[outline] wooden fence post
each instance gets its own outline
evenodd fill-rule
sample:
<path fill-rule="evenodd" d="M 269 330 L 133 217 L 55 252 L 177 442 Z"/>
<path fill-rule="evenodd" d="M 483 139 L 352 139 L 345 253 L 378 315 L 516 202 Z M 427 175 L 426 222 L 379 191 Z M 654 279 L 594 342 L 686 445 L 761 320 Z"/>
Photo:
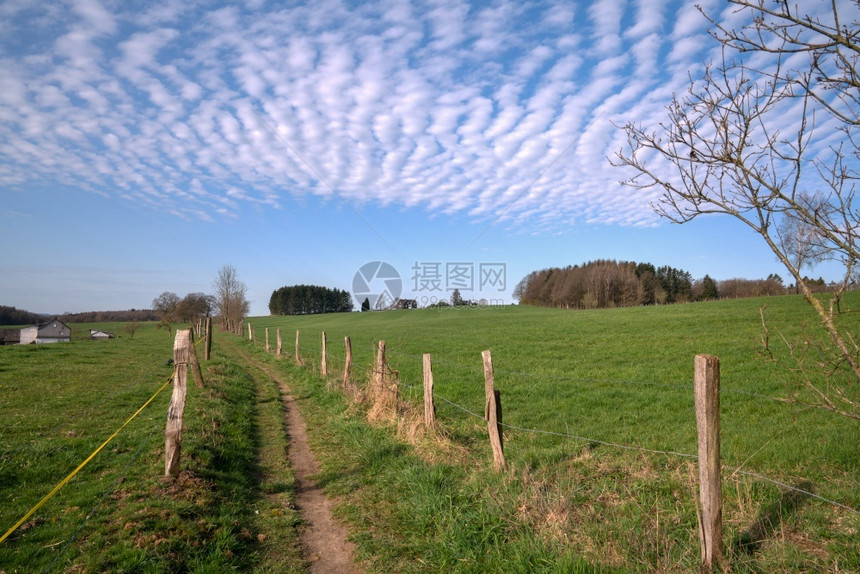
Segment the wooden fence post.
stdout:
<path fill-rule="evenodd" d="M 371 388 L 375 401 L 379 400 L 383 392 L 385 360 L 385 341 L 381 339 L 378 343 L 378 350 L 373 374 L 373 378 Z"/>
<path fill-rule="evenodd" d="M 196 351 L 193 334 L 189 328 L 189 355 L 190 363 L 195 382 L 196 388 L 201 389 L 204 387 L 204 381 L 201 368 Z"/>
<path fill-rule="evenodd" d="M 320 367 L 321 377 L 325 378 L 327 375 L 326 349 L 326 334 L 324 330 L 321 335 L 321 360 Z"/>
<path fill-rule="evenodd" d="M 399 400 L 399 384 L 397 373 L 389 370 L 386 362 L 385 341 L 379 341 L 377 357 L 374 367 L 373 379 L 371 390 L 372 405 L 368 412 L 368 416 L 371 420 L 376 419 L 385 419 L 389 420 L 397 416 Z"/>
<path fill-rule="evenodd" d="M 345 336 L 345 353 L 346 353 L 343 377 L 343 384 L 344 386 L 348 385 L 351 373 L 352 360 L 353 360 L 352 354 L 351 341 L 349 336 Z"/>
<path fill-rule="evenodd" d="M 424 414 L 425 427 L 428 429 L 436 429 L 435 407 L 433 395 L 433 379 L 430 354 L 423 354 L 423 360 Z"/>
<path fill-rule="evenodd" d="M 296 331 L 295 346 L 295 359 L 297 364 L 301 365 L 302 361 L 299 350 L 300 332 L 299 330 Z"/>
<path fill-rule="evenodd" d="M 173 392 L 168 410 L 165 438 L 165 476 L 174 476 L 178 474 L 180 461 L 182 421 L 185 405 L 187 386 L 187 370 L 189 358 L 189 344 L 190 330 L 177 330 L 174 343 L 174 381 Z"/>
<path fill-rule="evenodd" d="M 709 355 L 696 355 L 695 360 L 695 379 L 694 386 L 698 441 L 699 487 L 699 512 L 700 542 L 703 566 L 709 571 L 713 569 L 714 565 L 723 563 L 721 466 L 720 457 L 720 425 L 719 416 L 720 404 L 719 395 L 720 373 L 718 357 Z"/>
<path fill-rule="evenodd" d="M 212 328 L 212 322 L 211 317 L 207 317 L 206 322 L 206 339 L 205 344 L 204 359 L 208 361 L 211 357 Z"/>
<path fill-rule="evenodd" d="M 502 425 L 502 413 L 500 397 L 500 393 L 494 389 L 494 376 L 492 364 L 491 353 L 488 349 L 482 352 L 485 378 L 485 394 L 486 398 L 485 409 L 485 417 L 488 423 L 488 430 L 493 453 L 494 465 L 497 471 L 506 468 L 506 463 L 503 450 Z"/>
<path fill-rule="evenodd" d="M 248 339 L 249 341 L 253 341 L 253 333 L 252 326 L 249 321 L 248 325 Z"/>
<path fill-rule="evenodd" d="M 269 329 L 267 326 L 265 329 L 265 351 L 268 353 L 270 349 L 269 338 Z"/>
<path fill-rule="evenodd" d="M 280 327 L 278 327 L 276 333 L 276 354 L 279 358 L 282 354 L 282 342 L 281 331 Z"/>

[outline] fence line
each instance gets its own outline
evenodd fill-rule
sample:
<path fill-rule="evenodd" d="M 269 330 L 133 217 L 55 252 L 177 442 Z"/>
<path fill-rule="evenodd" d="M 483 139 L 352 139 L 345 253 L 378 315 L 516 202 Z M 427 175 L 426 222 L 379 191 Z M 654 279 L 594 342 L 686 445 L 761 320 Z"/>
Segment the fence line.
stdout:
<path fill-rule="evenodd" d="M 495 369 L 496 377 L 525 377 L 547 381 L 564 381 L 599 384 L 634 386 L 650 386 L 672 388 L 693 392 L 693 383 L 669 382 L 640 380 L 636 381 L 617 379 L 602 379 L 590 377 L 579 377 L 562 373 L 550 373 L 542 374 L 538 373 L 507 370 L 503 369 Z M 831 411 L 819 405 L 810 404 L 790 401 L 785 398 L 738 389 L 721 387 L 721 395 L 730 394 L 749 396 L 787 405 L 792 405 L 804 408 L 815 408 L 827 412 Z M 481 372 L 481 366 L 474 366 L 444 359 L 433 358 L 433 365 L 445 366 L 477 373 Z M 317 356 L 321 351 L 320 346 L 314 343 L 307 344 L 303 343 L 302 349 Z M 327 351 L 328 356 L 342 361 L 344 357 L 340 351 L 330 347 Z M 420 361 L 423 355 L 405 352 L 398 352 L 395 356 L 410 358 Z M 375 353 L 374 343 L 369 343 L 367 347 Z M 256 339 L 253 343 L 258 347 Z M 392 348 L 395 352 L 397 347 Z"/>
<path fill-rule="evenodd" d="M 651 449 L 634 445 L 629 445 L 576 435 L 570 433 L 528 428 L 501 422 L 500 426 L 513 430 L 530 433 L 554 436 L 639 452 L 685 458 L 694 461 L 698 461 L 698 455 L 675 451 Z M 745 471 L 737 467 L 723 465 L 726 469 L 731 470 L 735 474 L 740 474 L 766 482 L 782 488 L 802 494 L 843 509 L 852 513 L 860 515 L 860 510 L 839 502 L 751 471 Z M 614 384 L 633 384 L 667 386 L 675 386 L 692 391 L 693 384 L 685 385 L 667 383 L 636 382 L 612 380 L 583 379 L 570 376 L 560 376 L 559 379 Z M 484 415 L 477 413 L 462 405 L 434 392 L 434 396 L 453 407 L 462 411 L 475 418 L 485 421 Z M 739 390 L 721 389 L 721 392 L 731 392 L 786 403 L 786 401 L 777 398 Z M 474 367 L 444 360 L 440 361 L 434 358 L 433 364 L 451 365 L 480 373 L 480 366 Z M 423 391 L 423 386 L 411 385 L 401 380 L 400 384 L 410 389 Z M 496 370 L 496 374 L 520 374 L 512 371 Z M 405 353 L 400 356 L 413 357 L 423 357 Z M 541 376 L 536 374 L 527 374 L 534 377 Z M 813 405 L 800 405 L 807 407 Z"/>
<path fill-rule="evenodd" d="M 530 433 L 549 435 L 628 450 L 654 454 L 674 456 L 690 459 L 692 461 L 698 461 L 698 455 L 690 453 L 652 449 L 640 446 L 617 443 L 573 434 L 566 432 L 551 431 L 524 427 L 502 422 L 501 426 L 513 430 Z M 860 515 L 860 511 L 849 506 L 802 489 L 751 471 L 745 471 L 738 467 L 727 465 L 723 467 L 736 473 L 759 479 L 796 492 L 807 495 L 822 501 Z M 449 405 L 466 413 L 471 416 L 484 421 L 484 415 L 477 413 L 462 405 L 453 401 L 438 393 L 434 393 L 434 398 L 441 400 Z M 414 385 L 410 385 L 401 381 L 401 385 L 414 389 L 419 389 Z"/>

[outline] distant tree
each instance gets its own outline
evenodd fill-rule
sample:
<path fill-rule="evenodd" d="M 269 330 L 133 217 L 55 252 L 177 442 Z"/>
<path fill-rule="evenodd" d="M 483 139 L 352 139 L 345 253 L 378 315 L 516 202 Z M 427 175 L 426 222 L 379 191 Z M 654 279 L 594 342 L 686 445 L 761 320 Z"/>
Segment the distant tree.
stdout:
<path fill-rule="evenodd" d="M 136 332 L 140 327 L 140 323 L 136 321 L 127 322 L 124 327 L 125 332 L 133 339 Z"/>
<path fill-rule="evenodd" d="M 223 330 L 237 334 L 241 334 L 242 323 L 250 309 L 250 302 L 246 299 L 247 286 L 239 280 L 237 270 L 231 265 L 224 265 L 219 270 L 213 284 L 215 303 L 221 327 Z"/>
<path fill-rule="evenodd" d="M 370 311 L 370 303 L 369 298 L 366 297 L 362 303 L 361 306 L 361 311 L 363 312 Z"/>
<path fill-rule="evenodd" d="M 463 299 L 458 289 L 456 289 L 452 292 L 451 299 L 451 306 L 460 306 L 465 304 Z"/>
<path fill-rule="evenodd" d="M 154 310 L 142 310 L 130 309 L 132 310 L 110 311 L 92 311 L 77 313 L 67 313 L 60 316 L 62 320 L 68 323 L 120 322 L 129 322 L 134 321 L 141 322 L 158 321 L 161 317 L 159 313 Z"/>
<path fill-rule="evenodd" d="M 211 316 L 215 308 L 215 297 L 199 292 L 188 294 L 177 303 L 175 314 L 176 320 L 184 322 L 193 322 Z"/>
<path fill-rule="evenodd" d="M 717 284 L 710 276 L 706 274 L 702 281 L 702 291 L 700 297 L 701 300 L 717 300 L 720 296 Z"/>
<path fill-rule="evenodd" d="M 153 300 L 152 305 L 153 309 L 163 317 L 168 316 L 172 318 L 180 301 L 180 299 L 176 293 L 165 291 Z"/>
<path fill-rule="evenodd" d="M 340 312 L 349 312 L 353 310 L 352 297 L 348 291 L 312 285 L 296 285 L 282 287 L 274 291 L 270 297 L 269 308 L 271 315 L 297 315 Z"/>
<path fill-rule="evenodd" d="M 165 328 L 169 334 L 172 332 L 172 323 L 176 320 L 176 312 L 180 301 L 179 296 L 172 292 L 165 291 L 152 301 L 153 310 L 157 312 L 159 316 L 158 328 Z"/>
<path fill-rule="evenodd" d="M 44 319 L 36 314 L 28 311 L 16 309 L 15 307 L 5 306 L 0 306 L 0 325 L 20 325 L 35 324 L 40 322 Z"/>

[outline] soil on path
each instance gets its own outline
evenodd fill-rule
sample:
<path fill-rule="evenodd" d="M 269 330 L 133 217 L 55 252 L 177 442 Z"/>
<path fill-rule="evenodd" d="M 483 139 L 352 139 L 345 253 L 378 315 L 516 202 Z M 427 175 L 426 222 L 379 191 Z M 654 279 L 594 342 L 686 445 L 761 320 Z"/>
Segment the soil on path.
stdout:
<path fill-rule="evenodd" d="M 276 382 L 279 386 L 285 409 L 289 445 L 289 458 L 298 487 L 296 501 L 300 515 L 307 525 L 302 532 L 301 537 L 306 556 L 311 565 L 310 573 L 315 574 L 357 574 L 361 572 L 354 561 L 354 545 L 348 541 L 348 531 L 333 518 L 331 502 L 323 493 L 311 476 L 319 472 L 319 467 L 309 445 L 305 423 L 287 384 L 263 365 L 242 354 L 242 358 L 253 364 Z"/>

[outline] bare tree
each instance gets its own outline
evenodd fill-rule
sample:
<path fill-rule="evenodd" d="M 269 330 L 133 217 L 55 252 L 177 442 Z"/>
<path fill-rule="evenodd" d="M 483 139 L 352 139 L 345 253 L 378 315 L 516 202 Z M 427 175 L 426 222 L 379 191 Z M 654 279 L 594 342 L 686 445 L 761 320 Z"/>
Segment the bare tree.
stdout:
<path fill-rule="evenodd" d="M 757 232 L 792 276 L 798 288 L 817 313 L 836 354 L 835 362 L 848 365 L 855 385 L 860 382 L 859 348 L 846 330 L 840 328 L 834 312 L 841 295 L 853 277 L 860 253 L 857 246 L 860 212 L 854 202 L 858 175 L 858 125 L 860 121 L 860 77 L 856 71 L 860 52 L 860 27 L 857 2 L 831 2 L 825 14 L 805 14 L 788 1 L 728 0 L 748 24 L 734 29 L 705 14 L 713 26 L 709 34 L 721 44 L 720 62 L 706 65 L 702 77 L 692 79 L 687 92 L 669 103 L 667 120 L 654 130 L 631 123 L 623 126 L 629 142 L 612 163 L 632 169 L 634 175 L 623 183 L 636 188 L 659 188 L 663 193 L 653 207 L 661 216 L 682 224 L 704 214 L 725 214 L 736 218 Z M 840 262 L 845 270 L 841 283 L 833 289 L 830 305 L 816 297 L 802 274 L 802 267 L 824 259 Z M 843 396 L 845 402 L 824 405 L 837 411 L 846 406 L 856 414 L 858 404 Z"/>
<path fill-rule="evenodd" d="M 178 302 L 176 309 L 176 316 L 179 321 L 193 322 L 211 315 L 215 307 L 215 297 L 198 292 L 187 294 L 183 299 Z"/>
<path fill-rule="evenodd" d="M 165 291 L 152 301 L 152 308 L 159 314 L 160 319 L 158 324 L 158 328 L 165 327 L 168 331 L 168 335 L 172 331 L 171 326 L 173 321 L 177 320 L 176 314 L 180 300 L 176 293 Z"/>
<path fill-rule="evenodd" d="M 777 240 L 780 247 L 794 267 L 799 271 L 805 268 L 811 268 L 827 258 L 828 252 L 827 243 L 821 240 L 821 235 L 817 227 L 802 219 L 795 216 L 790 212 L 786 212 L 777 224 L 776 231 Z M 804 203 L 811 205 L 813 200 L 800 198 Z M 799 293 L 799 286 L 795 285 L 795 291 Z"/>
<path fill-rule="evenodd" d="M 242 324 L 250 309 L 250 303 L 246 298 L 247 286 L 239 280 L 237 270 L 231 265 L 224 265 L 219 269 L 218 274 L 213 283 L 215 302 L 222 329 L 232 333 L 241 334 Z"/>
<path fill-rule="evenodd" d="M 136 332 L 139 328 L 141 324 L 137 321 L 126 322 L 124 329 L 129 335 L 132 340 Z"/>

